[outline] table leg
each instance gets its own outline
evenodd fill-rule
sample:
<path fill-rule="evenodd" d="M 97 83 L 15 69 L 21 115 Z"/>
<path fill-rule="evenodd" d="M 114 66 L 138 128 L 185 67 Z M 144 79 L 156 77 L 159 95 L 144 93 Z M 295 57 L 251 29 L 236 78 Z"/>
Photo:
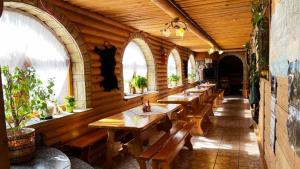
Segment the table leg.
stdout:
<path fill-rule="evenodd" d="M 134 144 L 132 146 L 132 151 L 134 156 L 137 157 L 142 153 L 143 149 L 143 142 L 141 138 L 140 133 L 134 133 L 135 141 L 134 139 Z"/>
<path fill-rule="evenodd" d="M 109 129 L 107 130 L 108 134 L 107 142 L 106 157 L 106 167 L 107 169 L 111 169 L 112 167 L 114 146 L 114 142 L 115 132 L 114 130 L 109 130 Z"/>

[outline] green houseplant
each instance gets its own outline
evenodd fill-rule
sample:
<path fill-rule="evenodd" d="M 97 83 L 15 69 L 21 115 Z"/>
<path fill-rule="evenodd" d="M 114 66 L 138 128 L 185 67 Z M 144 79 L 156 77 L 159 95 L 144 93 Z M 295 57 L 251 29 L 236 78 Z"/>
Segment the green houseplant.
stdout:
<path fill-rule="evenodd" d="M 178 84 L 180 77 L 178 75 L 172 74 L 169 78 L 169 82 L 174 86 L 176 86 Z"/>
<path fill-rule="evenodd" d="M 144 87 L 145 89 L 148 85 L 148 83 L 147 78 L 143 77 L 139 75 L 135 76 L 134 76 L 132 80 L 132 83 L 138 93 L 144 93 Z"/>
<path fill-rule="evenodd" d="M 8 66 L 5 66 L 0 69 L 3 75 L 3 86 L 4 98 L 5 114 L 6 122 L 9 128 L 7 131 L 8 143 L 10 153 L 10 157 L 11 163 L 18 163 L 26 161 L 32 158 L 34 154 L 35 148 L 35 130 L 32 128 L 25 128 L 26 123 L 30 118 L 34 117 L 37 111 L 47 111 L 47 106 L 46 102 L 50 99 L 51 94 L 54 94 L 52 89 L 54 85 L 53 79 L 49 79 L 48 84 L 45 88 L 42 83 L 42 82 L 38 77 L 34 69 L 30 68 L 20 69 L 19 67 L 15 67 L 14 71 L 11 73 Z"/>
<path fill-rule="evenodd" d="M 67 112 L 72 113 L 74 109 L 75 105 L 75 98 L 72 96 L 68 96 L 64 98 L 64 102 L 65 106 Z"/>
<path fill-rule="evenodd" d="M 194 82 L 196 77 L 196 74 L 193 70 L 191 73 L 188 73 L 188 78 L 189 82 Z"/>

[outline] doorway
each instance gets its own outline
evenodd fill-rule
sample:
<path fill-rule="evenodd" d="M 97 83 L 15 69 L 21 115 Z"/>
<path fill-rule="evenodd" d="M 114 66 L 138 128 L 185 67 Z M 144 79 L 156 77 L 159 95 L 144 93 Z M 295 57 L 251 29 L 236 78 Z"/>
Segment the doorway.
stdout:
<path fill-rule="evenodd" d="M 243 63 L 239 57 L 233 55 L 229 55 L 222 58 L 221 59 L 218 64 L 218 77 L 220 88 L 225 90 L 224 91 L 225 95 L 242 95 L 243 81 Z"/>

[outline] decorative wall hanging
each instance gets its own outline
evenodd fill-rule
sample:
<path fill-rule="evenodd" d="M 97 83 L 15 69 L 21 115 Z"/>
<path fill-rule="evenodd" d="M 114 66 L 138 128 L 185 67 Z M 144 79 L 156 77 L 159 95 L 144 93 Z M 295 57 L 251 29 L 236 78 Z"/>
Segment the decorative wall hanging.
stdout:
<path fill-rule="evenodd" d="M 300 83 L 300 60 L 295 60 L 297 61 L 290 62 L 288 72 L 288 101 L 289 105 L 288 106 L 288 114 L 287 127 L 289 142 L 296 153 L 300 158 L 300 87 L 299 89 Z"/>
<path fill-rule="evenodd" d="M 104 78 L 100 85 L 102 88 L 103 86 L 105 91 L 110 91 L 114 89 L 119 89 L 118 85 L 118 81 L 116 76 L 115 73 L 115 64 L 116 66 L 115 56 L 117 48 L 109 43 L 110 42 L 105 42 L 103 46 L 97 47 L 95 47 L 94 52 L 98 54 L 100 56 L 101 60 L 101 74 Z"/>
<path fill-rule="evenodd" d="M 162 45 L 160 48 L 160 52 L 162 63 L 167 64 L 167 62 L 168 56 L 163 47 Z"/>
<path fill-rule="evenodd" d="M 184 78 L 188 78 L 188 60 L 183 60 L 183 64 L 184 74 Z"/>
<path fill-rule="evenodd" d="M 1 1 L 0 4 L 0 17 L 1 17 L 3 10 L 3 3 L 5 2 Z"/>
<path fill-rule="evenodd" d="M 276 134 L 276 125 L 277 121 L 276 116 L 276 110 L 277 94 L 277 78 L 274 76 L 272 76 L 271 83 L 271 112 L 270 129 L 270 146 L 271 146 L 273 151 L 275 152 L 275 148 Z"/>
<path fill-rule="evenodd" d="M 171 35 L 171 31 L 174 30 L 175 30 L 175 35 L 180 37 L 183 38 L 185 33 L 187 30 L 187 26 L 185 22 L 181 21 L 180 20 L 179 18 L 176 18 L 172 19 L 172 21 L 165 24 L 166 27 L 165 28 L 161 30 L 162 35 L 166 37 L 169 37 Z"/>

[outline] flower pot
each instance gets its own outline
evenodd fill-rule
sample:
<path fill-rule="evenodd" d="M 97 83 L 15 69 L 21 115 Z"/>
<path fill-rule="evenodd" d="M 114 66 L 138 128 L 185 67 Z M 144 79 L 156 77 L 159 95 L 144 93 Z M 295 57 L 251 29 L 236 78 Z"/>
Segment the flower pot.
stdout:
<path fill-rule="evenodd" d="M 36 148 L 35 147 L 35 129 L 31 128 L 21 128 L 23 129 L 15 130 L 7 130 L 8 145 L 10 160 L 11 164 L 15 164 L 25 162 L 30 160 L 34 157 Z"/>
<path fill-rule="evenodd" d="M 171 81 L 171 85 L 174 87 L 177 86 L 177 82 L 175 81 Z"/>
<path fill-rule="evenodd" d="M 74 107 L 72 106 L 66 106 L 66 112 L 72 113 L 74 109 Z"/>
<path fill-rule="evenodd" d="M 144 88 L 136 88 L 136 93 L 139 94 L 143 94 L 144 92 Z"/>

